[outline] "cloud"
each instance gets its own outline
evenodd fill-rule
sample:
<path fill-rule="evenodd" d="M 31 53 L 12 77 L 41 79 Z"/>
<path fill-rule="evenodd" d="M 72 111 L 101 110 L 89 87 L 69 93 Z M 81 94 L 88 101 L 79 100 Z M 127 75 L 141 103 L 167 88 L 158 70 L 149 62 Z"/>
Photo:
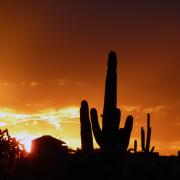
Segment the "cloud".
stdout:
<path fill-rule="evenodd" d="M 17 81 L 17 83 L 1 82 L 0 83 L 0 87 L 8 87 L 15 86 L 30 87 L 36 87 L 40 85 L 41 84 L 46 84 L 50 83 L 51 84 L 55 84 L 59 86 L 73 85 L 76 86 L 83 86 L 85 83 L 78 80 L 71 80 L 64 78 L 66 79 L 61 78 L 63 79 L 53 79 L 49 81 L 44 81 L 40 83 L 41 82 L 33 81 L 22 81 L 18 83 Z"/>
<path fill-rule="evenodd" d="M 3 127 L 9 125 L 5 122 L 0 122 L 0 128 L 2 126 Z"/>
<path fill-rule="evenodd" d="M 83 86 L 85 83 L 81 81 L 77 80 L 62 79 L 56 79 L 56 82 L 58 86 L 74 85 L 77 86 Z"/>
<path fill-rule="evenodd" d="M 23 81 L 21 82 L 12 83 L 10 82 L 0 82 L 0 87 L 7 87 L 22 86 L 36 87 L 40 84 L 38 82 L 34 81 L 29 82 Z"/>
<path fill-rule="evenodd" d="M 39 86 L 39 82 L 35 81 L 29 81 L 31 82 L 25 81 L 23 81 L 19 83 L 19 85 L 29 87 L 33 87 L 31 88 Z"/>
<path fill-rule="evenodd" d="M 149 112 L 151 112 L 149 113 L 153 112 L 157 113 L 166 111 L 169 107 L 170 108 L 169 106 L 161 104 L 162 105 L 158 105 L 153 107 L 148 107 L 143 109 L 143 112 L 147 112 L 145 113 Z"/>
<path fill-rule="evenodd" d="M 86 84 L 85 83 L 80 81 L 74 81 L 74 84 L 78 86 L 82 86 Z"/>
<path fill-rule="evenodd" d="M 131 114 L 135 116 L 135 117 L 139 117 L 144 116 L 144 114 L 150 113 L 154 115 L 154 117 L 158 118 L 159 117 L 164 117 L 169 113 L 170 113 L 175 110 L 175 106 L 173 105 L 159 104 L 155 106 L 146 107 L 148 106 L 138 105 L 121 105 L 120 108 L 123 113 L 127 114 Z"/>
<path fill-rule="evenodd" d="M 0 82 L 0 87 L 9 87 L 16 86 L 16 84 L 14 83 L 4 82 Z"/>
<path fill-rule="evenodd" d="M 39 84 L 35 81 L 31 82 L 29 84 L 30 87 L 37 87 L 38 85 Z"/>
<path fill-rule="evenodd" d="M 141 107 L 139 106 L 137 106 L 133 105 L 135 106 L 131 105 L 123 105 L 120 107 L 122 111 L 124 111 L 128 113 L 137 112 L 141 111 Z"/>
<path fill-rule="evenodd" d="M 19 113 L 15 113 L 13 110 L 9 109 L 1 109 L 0 112 L 0 126 L 3 127 L 11 125 L 16 125 L 20 124 L 29 125 L 26 123 L 30 123 L 30 124 L 35 126 L 39 122 L 48 123 L 46 124 L 53 125 L 56 129 L 60 129 L 61 127 L 61 123 L 78 123 L 80 122 L 76 120 L 79 118 L 79 108 L 74 107 L 71 107 L 67 108 L 55 110 L 51 109 L 44 110 L 38 113 L 31 114 Z"/>
<path fill-rule="evenodd" d="M 48 102 L 36 103 L 37 102 L 33 103 L 26 103 L 25 106 L 30 107 L 35 107 L 38 108 L 36 107 L 40 108 L 44 108 L 48 106 Z"/>
<path fill-rule="evenodd" d="M 59 86 L 63 86 L 68 83 L 68 81 L 63 79 L 58 79 L 57 82 L 58 87 Z"/>

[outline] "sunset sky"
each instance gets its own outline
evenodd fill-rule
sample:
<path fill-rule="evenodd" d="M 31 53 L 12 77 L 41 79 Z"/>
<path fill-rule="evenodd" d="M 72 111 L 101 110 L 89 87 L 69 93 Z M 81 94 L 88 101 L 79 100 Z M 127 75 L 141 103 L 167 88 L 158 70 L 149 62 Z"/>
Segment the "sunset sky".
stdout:
<path fill-rule="evenodd" d="M 176 154 L 180 147 L 180 50 L 180 0 L 91 0 L 0 0 L 0 129 L 8 128 L 11 135 L 21 139 L 26 143 L 33 138 L 46 134 L 50 134 L 63 140 L 70 146 L 75 148 L 80 145 L 79 116 L 79 108 L 81 100 L 87 99 L 90 107 L 96 107 L 99 113 L 102 113 L 106 70 L 107 56 L 110 50 L 116 50 L 118 58 L 118 105 L 122 111 L 122 119 L 121 126 L 123 126 L 125 118 L 128 114 L 133 115 L 135 120 L 132 135 L 132 140 L 137 139 L 140 148 L 140 126 L 146 126 L 146 113 L 151 111 L 152 143 L 161 154 Z"/>

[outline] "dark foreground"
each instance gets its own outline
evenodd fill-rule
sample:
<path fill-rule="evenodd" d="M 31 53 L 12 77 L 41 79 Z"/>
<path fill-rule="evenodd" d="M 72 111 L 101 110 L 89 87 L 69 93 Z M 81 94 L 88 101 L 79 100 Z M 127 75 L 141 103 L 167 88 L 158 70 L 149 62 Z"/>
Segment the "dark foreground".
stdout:
<path fill-rule="evenodd" d="M 74 154 L 69 154 L 65 157 L 58 158 L 56 157 L 52 158 L 48 158 L 48 156 L 39 158 L 34 158 L 30 157 L 19 160 L 17 162 L 14 170 L 8 179 L 13 180 L 30 180 L 34 179 L 55 180 L 79 179 L 87 180 L 98 179 L 107 180 L 128 179 L 147 180 L 154 179 L 173 180 L 180 179 L 180 159 L 175 156 L 170 156 L 168 157 L 155 155 L 139 154 L 135 154 L 127 153 L 123 155 L 118 154 L 114 153 L 105 153 L 99 152 L 88 154 L 77 152 Z"/>

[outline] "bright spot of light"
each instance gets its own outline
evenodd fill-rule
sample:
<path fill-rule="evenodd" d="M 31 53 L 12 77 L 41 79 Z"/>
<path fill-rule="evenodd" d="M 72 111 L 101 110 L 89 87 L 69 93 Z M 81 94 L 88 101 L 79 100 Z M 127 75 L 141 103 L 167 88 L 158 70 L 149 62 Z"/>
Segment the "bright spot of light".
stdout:
<path fill-rule="evenodd" d="M 0 122 L 0 127 L 6 126 L 8 124 L 5 122 Z"/>
<path fill-rule="evenodd" d="M 33 139 L 37 138 L 37 136 L 30 134 L 27 132 L 21 132 L 17 134 L 12 135 L 15 137 L 17 137 L 15 138 L 21 142 L 19 143 L 21 143 L 25 146 L 25 150 L 28 152 L 31 152 L 31 144 Z"/>

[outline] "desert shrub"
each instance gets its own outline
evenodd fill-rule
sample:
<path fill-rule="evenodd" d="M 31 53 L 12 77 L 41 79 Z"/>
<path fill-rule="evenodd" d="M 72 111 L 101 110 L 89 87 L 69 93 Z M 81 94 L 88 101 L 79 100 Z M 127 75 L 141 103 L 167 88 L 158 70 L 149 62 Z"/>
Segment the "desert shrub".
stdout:
<path fill-rule="evenodd" d="M 25 150 L 24 145 L 20 143 L 20 142 L 16 140 L 16 138 L 10 136 L 9 133 L 7 129 L 3 130 L 0 129 L 0 179 L 4 180 L 5 179 L 10 175 L 13 170 L 15 166 L 16 159 L 18 159 L 22 157 L 25 157 L 27 154 Z"/>

